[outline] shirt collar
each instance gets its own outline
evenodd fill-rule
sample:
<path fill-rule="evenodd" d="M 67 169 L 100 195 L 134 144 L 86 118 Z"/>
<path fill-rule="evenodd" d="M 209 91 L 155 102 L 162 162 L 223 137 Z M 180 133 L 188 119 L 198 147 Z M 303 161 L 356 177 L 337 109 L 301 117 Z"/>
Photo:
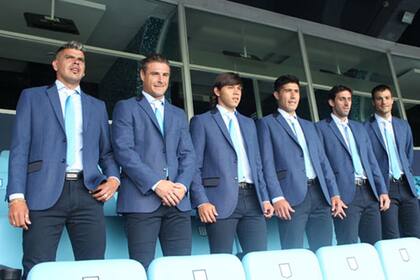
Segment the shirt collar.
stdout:
<path fill-rule="evenodd" d="M 348 119 L 347 117 L 344 121 L 337 117 L 335 114 L 331 113 L 331 116 L 334 121 L 337 124 L 335 125 L 347 126 L 348 124 Z"/>
<path fill-rule="evenodd" d="M 228 116 L 229 118 L 233 118 L 231 117 L 236 116 L 237 112 L 235 108 L 234 112 L 227 111 L 227 109 L 222 106 L 218 104 L 217 103 L 216 107 L 222 115 Z"/>
<path fill-rule="evenodd" d="M 144 91 L 142 91 L 143 96 L 144 96 L 151 105 L 155 104 L 155 102 L 160 101 L 163 106 L 165 102 L 165 97 L 164 97 L 161 99 L 159 99 L 155 98 L 146 92 Z"/>
<path fill-rule="evenodd" d="M 67 90 L 71 90 L 67 88 L 61 81 L 57 80 L 56 79 L 55 84 L 56 85 L 58 92 L 59 92 L 65 89 Z M 74 89 L 75 93 L 80 94 L 81 94 L 81 92 L 80 85 L 78 86 Z"/>
<path fill-rule="evenodd" d="M 376 113 L 375 112 L 374 116 L 377 122 L 381 123 L 392 124 L 392 116 L 388 119 L 386 119 Z"/>
<path fill-rule="evenodd" d="M 295 112 L 293 115 L 292 115 L 287 112 L 284 110 L 280 108 L 278 108 L 278 112 L 287 120 L 294 121 L 292 120 L 297 120 L 297 116 Z"/>

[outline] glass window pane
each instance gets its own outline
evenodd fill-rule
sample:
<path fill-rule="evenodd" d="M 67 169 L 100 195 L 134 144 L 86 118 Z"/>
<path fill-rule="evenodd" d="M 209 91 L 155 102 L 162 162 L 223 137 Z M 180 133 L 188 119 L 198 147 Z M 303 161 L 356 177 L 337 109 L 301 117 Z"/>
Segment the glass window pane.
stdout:
<path fill-rule="evenodd" d="M 420 60 L 416 59 L 406 58 L 397 56 L 393 56 L 393 62 L 396 73 L 403 98 L 413 99 L 420 100 Z"/>
<path fill-rule="evenodd" d="M 225 69 L 237 72 L 243 72 L 274 77 L 285 73 L 296 75 L 301 79 L 305 79 L 299 45 L 297 33 L 278 29 L 263 25 L 191 9 L 186 9 L 188 40 L 190 55 L 190 62 L 193 64 L 202 65 Z"/>
<path fill-rule="evenodd" d="M 392 77 L 389 68 L 386 54 L 374 51 L 323 39 L 311 36 L 305 36 L 305 39 L 313 82 L 318 85 L 331 86 L 341 84 L 348 86 L 355 91 L 370 93 L 371 89 L 379 84 L 383 84 L 392 85 Z"/>
<path fill-rule="evenodd" d="M 58 47 L 5 38 L 0 38 L 0 44 L 5 47 L 0 50 L 0 88 L 3 92 L 0 95 L 0 108 L 15 110 L 20 93 L 25 88 L 52 84 L 55 80 L 55 73 L 51 66 L 55 51 Z M 109 115 L 112 116 L 112 110 L 115 104 L 119 100 L 124 99 L 141 94 L 141 84 L 139 76 L 139 61 L 86 52 L 86 74 L 81 83 L 81 87 L 84 92 L 105 101 L 107 105 Z M 182 86 L 180 69 L 176 67 L 171 67 L 171 83 L 167 93 L 167 98 L 175 105 L 181 108 L 184 108 L 183 90 Z"/>
<path fill-rule="evenodd" d="M 420 104 L 404 103 L 405 111 L 406 111 L 407 119 L 410 125 L 413 134 L 414 142 L 414 146 L 419 147 L 420 145 Z"/>
<path fill-rule="evenodd" d="M 349 117 L 350 119 L 362 122 L 366 121 L 374 113 L 374 109 L 372 105 L 371 97 L 364 96 L 353 94 L 352 99 L 352 109 Z M 315 93 L 318 110 L 319 118 L 321 120 L 327 117 L 331 114 L 331 108 L 328 103 L 328 91 L 320 89 L 315 89 Z M 400 117 L 400 113 L 399 108 L 397 104 L 397 99 L 395 99 L 394 102 L 392 113 L 395 116 Z"/>
<path fill-rule="evenodd" d="M 3 150 L 9 150 L 11 139 L 12 127 L 15 119 L 15 115 L 10 113 L 0 112 L 0 129 L 1 133 L 0 142 L 0 152 Z"/>
<path fill-rule="evenodd" d="M 152 52 L 159 52 L 163 53 L 173 60 L 180 60 L 177 21 L 177 6 L 152 0 L 142 0 L 108 1 L 100 3 L 89 1 L 55 1 L 55 17 L 71 20 L 80 34 L 74 34 L 29 26 L 27 22 L 28 15 L 24 13 L 38 14 L 45 21 L 44 16 L 51 16 L 51 1 L 32 1 L 16 0 L 3 4 L 0 10 L 0 25 L 2 29 L 15 32 L 66 41 L 76 40 L 85 44 L 114 50 L 130 52 L 138 54 L 146 54 Z M 69 24 L 54 24 L 66 28 L 73 26 Z M 34 25 L 41 20 L 29 21 Z M 28 16 L 32 18 L 37 16 Z"/>

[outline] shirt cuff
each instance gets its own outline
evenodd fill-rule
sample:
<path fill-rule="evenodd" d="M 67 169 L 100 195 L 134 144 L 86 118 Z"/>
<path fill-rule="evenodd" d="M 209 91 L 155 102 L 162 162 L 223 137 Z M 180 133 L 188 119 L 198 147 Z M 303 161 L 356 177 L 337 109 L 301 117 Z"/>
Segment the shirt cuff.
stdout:
<path fill-rule="evenodd" d="M 280 197 L 276 197 L 272 199 L 272 203 L 274 203 L 278 201 L 286 199 L 282 196 L 278 196 Z"/>
<path fill-rule="evenodd" d="M 13 200 L 14 199 L 24 199 L 24 194 L 22 193 L 16 193 L 9 195 L 9 202 Z"/>
<path fill-rule="evenodd" d="M 158 181 L 153 185 L 151 189 L 152 189 L 154 192 L 160 182 L 162 181 L 160 180 Z"/>

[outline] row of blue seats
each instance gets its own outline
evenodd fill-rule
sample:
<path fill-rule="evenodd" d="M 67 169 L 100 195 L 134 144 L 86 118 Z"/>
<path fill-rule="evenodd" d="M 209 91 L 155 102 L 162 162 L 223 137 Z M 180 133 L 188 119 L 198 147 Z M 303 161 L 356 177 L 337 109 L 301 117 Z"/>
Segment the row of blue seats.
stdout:
<path fill-rule="evenodd" d="M 172 257 L 164 257 L 156 259 L 152 262 L 146 274 L 144 268 L 137 262 L 130 260 L 112 260 L 69 262 L 53 262 L 38 264 L 30 272 L 28 280 L 50 280 L 57 279 L 66 280 L 87 279 L 91 280 L 95 279 L 108 280 L 114 279 L 135 280 L 168 280 L 261 280 L 279 279 L 302 280 L 352 280 L 356 279 L 365 280 L 416 280 L 420 279 L 420 240 L 416 238 L 404 238 L 400 239 L 378 241 L 374 247 L 363 243 L 320 248 L 315 254 L 308 250 L 302 249 L 281 250 L 249 253 L 241 261 L 233 255 L 221 254 Z"/>

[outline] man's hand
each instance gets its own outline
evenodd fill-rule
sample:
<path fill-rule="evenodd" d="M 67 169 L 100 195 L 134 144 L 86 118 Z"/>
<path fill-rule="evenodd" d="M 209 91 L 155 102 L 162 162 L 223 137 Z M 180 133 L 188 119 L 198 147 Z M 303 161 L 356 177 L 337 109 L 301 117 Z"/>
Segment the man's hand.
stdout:
<path fill-rule="evenodd" d="M 265 218 L 270 218 L 272 217 L 274 213 L 274 209 L 270 202 L 266 201 L 264 201 L 263 204 L 263 213 Z"/>
<path fill-rule="evenodd" d="M 176 190 L 176 187 L 177 188 L 173 182 L 166 180 L 160 180 L 157 185 L 155 189 L 155 193 L 161 198 L 164 205 L 169 206 L 176 206 L 180 201 L 180 200 L 177 195 L 180 195 L 180 190 Z"/>
<path fill-rule="evenodd" d="M 9 206 L 9 221 L 12 226 L 22 228 L 27 231 L 31 222 L 29 218 L 29 211 L 25 200 L 21 198 L 10 201 Z"/>
<path fill-rule="evenodd" d="M 112 178 L 108 178 L 108 180 L 101 184 L 94 190 L 90 192 L 93 197 L 97 200 L 102 202 L 106 202 L 108 200 L 113 197 L 119 186 L 119 182 L 116 179 Z"/>
<path fill-rule="evenodd" d="M 331 209 L 333 217 L 339 217 L 340 219 L 344 219 L 346 216 L 344 209 L 346 209 L 348 208 L 338 195 L 337 196 L 333 196 L 331 199 L 331 205 L 332 205 Z"/>
<path fill-rule="evenodd" d="M 175 194 L 179 200 L 180 203 L 184 197 L 186 193 L 186 188 L 183 184 L 179 183 L 175 183 L 174 186 L 174 192 Z"/>
<path fill-rule="evenodd" d="M 210 203 L 204 203 L 198 206 L 198 212 L 201 222 L 206 223 L 214 223 L 216 222 L 216 218 L 218 215 L 218 214 L 214 205 Z"/>
<path fill-rule="evenodd" d="M 388 210 L 390 206 L 390 202 L 391 202 L 389 198 L 388 194 L 381 194 L 379 198 L 380 198 L 380 211 L 384 211 Z"/>
<path fill-rule="evenodd" d="M 282 199 L 277 201 L 273 204 L 275 214 L 280 218 L 284 220 L 291 220 L 291 213 L 294 213 L 295 211 L 290 205 L 286 199 Z"/>

